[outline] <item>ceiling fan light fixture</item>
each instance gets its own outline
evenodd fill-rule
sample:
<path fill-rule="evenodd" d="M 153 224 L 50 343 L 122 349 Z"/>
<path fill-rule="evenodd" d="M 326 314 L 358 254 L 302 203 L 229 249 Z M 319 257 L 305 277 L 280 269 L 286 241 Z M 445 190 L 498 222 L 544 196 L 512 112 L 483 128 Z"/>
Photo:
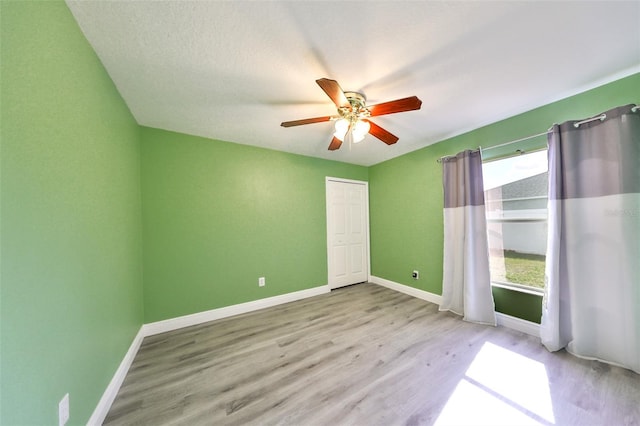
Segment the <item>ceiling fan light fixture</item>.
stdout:
<path fill-rule="evenodd" d="M 335 130 L 336 130 L 333 136 L 342 141 L 344 141 L 346 135 L 349 129 L 350 125 L 350 121 L 344 118 L 335 121 Z"/>
<path fill-rule="evenodd" d="M 352 133 L 353 139 L 353 143 L 358 143 L 364 140 L 364 135 Z"/>
<path fill-rule="evenodd" d="M 357 120 L 354 125 L 352 130 L 353 136 L 353 143 L 357 143 L 363 140 L 365 136 L 370 130 L 370 126 L 369 122 L 361 120 Z"/>

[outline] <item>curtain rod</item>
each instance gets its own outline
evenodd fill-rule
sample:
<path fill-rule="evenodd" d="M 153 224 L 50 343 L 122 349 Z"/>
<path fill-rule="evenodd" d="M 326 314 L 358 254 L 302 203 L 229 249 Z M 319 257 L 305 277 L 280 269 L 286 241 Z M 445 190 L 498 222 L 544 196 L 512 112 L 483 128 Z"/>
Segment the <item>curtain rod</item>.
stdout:
<path fill-rule="evenodd" d="M 481 152 L 509 145 L 515 143 L 520 142 L 542 136 L 551 133 L 552 129 L 551 128 L 545 132 L 540 133 L 522 138 L 497 145 L 492 146 L 485 148 L 479 148 Z M 607 118 L 605 112 L 595 117 L 587 119 L 574 123 L 574 125 L 576 128 L 583 124 L 593 121 L 598 120 L 602 121 Z M 445 155 L 436 160 L 438 163 L 442 163 L 443 160 L 449 157 L 453 157 L 453 155 Z M 636 105 L 630 109 L 634 113 L 640 111 L 640 105 Z"/>
<path fill-rule="evenodd" d="M 515 140 L 492 146 L 485 148 L 481 150 L 485 151 L 509 145 L 515 143 L 520 142 L 538 137 L 549 134 L 552 130 L 550 128 L 548 131 L 529 136 Z"/>
<path fill-rule="evenodd" d="M 597 120 L 604 121 L 606 118 L 607 117 L 605 113 L 601 114 L 601 115 L 587 119 L 574 123 L 574 127 L 577 128 L 581 125 L 584 124 Z"/>
<path fill-rule="evenodd" d="M 549 134 L 551 130 L 552 129 L 548 130 L 548 131 L 533 135 L 507 142 L 497 145 L 486 148 L 478 148 L 482 151 L 486 151 L 492 149 L 501 147 L 531 139 L 545 135 Z M 452 157 L 454 155 L 445 155 L 447 156 L 443 156 L 436 160 L 439 164 L 440 163 L 445 159 L 449 157 Z"/>

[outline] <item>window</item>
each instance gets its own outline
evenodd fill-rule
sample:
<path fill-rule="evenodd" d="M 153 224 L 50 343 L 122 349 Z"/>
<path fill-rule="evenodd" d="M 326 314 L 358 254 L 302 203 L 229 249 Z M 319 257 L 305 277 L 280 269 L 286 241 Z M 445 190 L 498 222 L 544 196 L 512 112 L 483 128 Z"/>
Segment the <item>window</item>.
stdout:
<path fill-rule="evenodd" d="M 544 276 L 547 233 L 548 166 L 546 149 L 539 151 L 508 158 L 484 162 L 483 167 L 491 278 L 493 285 L 515 288 L 526 291 L 541 292 L 544 287 Z"/>

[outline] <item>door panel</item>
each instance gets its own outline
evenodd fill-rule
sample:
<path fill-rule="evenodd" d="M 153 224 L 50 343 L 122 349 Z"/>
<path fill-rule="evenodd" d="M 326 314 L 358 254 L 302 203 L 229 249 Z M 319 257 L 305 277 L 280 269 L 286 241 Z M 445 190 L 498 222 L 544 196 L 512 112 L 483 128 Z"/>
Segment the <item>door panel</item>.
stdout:
<path fill-rule="evenodd" d="M 343 278 L 347 276 L 347 253 L 346 246 L 345 245 L 341 246 L 335 246 L 333 250 L 333 254 L 332 259 L 334 263 L 334 276 L 338 278 Z"/>
<path fill-rule="evenodd" d="M 337 204 L 332 205 L 332 218 L 334 225 L 333 231 L 336 236 L 340 236 L 345 238 L 346 228 L 346 221 L 344 220 L 346 208 L 342 201 L 339 197 L 334 199 L 334 202 Z"/>
<path fill-rule="evenodd" d="M 369 268 L 368 241 L 368 187 L 366 182 L 349 182 L 327 179 L 326 185 L 327 203 L 327 229 L 329 284 L 331 288 L 367 281 Z"/>
<path fill-rule="evenodd" d="M 351 270 L 351 274 L 359 274 L 364 272 L 363 267 L 364 267 L 363 250 L 362 245 L 353 245 L 349 248 L 351 248 L 351 264 L 350 262 Z"/>

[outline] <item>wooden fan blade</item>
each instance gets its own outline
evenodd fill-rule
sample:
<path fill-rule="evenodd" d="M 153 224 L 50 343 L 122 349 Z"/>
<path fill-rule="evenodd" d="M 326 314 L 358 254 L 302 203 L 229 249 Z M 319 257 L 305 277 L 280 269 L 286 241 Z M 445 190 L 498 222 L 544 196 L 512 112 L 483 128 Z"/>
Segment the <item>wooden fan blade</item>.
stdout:
<path fill-rule="evenodd" d="M 367 120 L 370 125 L 369 133 L 382 141 L 388 145 L 395 144 L 399 139 L 399 138 L 381 127 L 372 122 Z"/>
<path fill-rule="evenodd" d="M 316 80 L 316 82 L 330 98 L 338 108 L 346 106 L 346 107 L 351 106 L 345 95 L 343 91 L 337 81 L 325 78 L 320 79 Z"/>
<path fill-rule="evenodd" d="M 377 116 L 420 109 L 421 107 L 422 101 L 415 96 L 405 98 L 387 102 L 366 107 L 370 112 L 370 116 Z"/>
<path fill-rule="evenodd" d="M 318 117 L 298 120 L 283 122 L 281 124 L 282 127 L 289 127 L 302 125 L 329 121 L 333 117 L 329 116 L 324 116 L 322 117 Z"/>
<path fill-rule="evenodd" d="M 335 150 L 339 149 L 342 143 L 343 142 L 334 136 L 328 148 L 328 150 Z"/>

